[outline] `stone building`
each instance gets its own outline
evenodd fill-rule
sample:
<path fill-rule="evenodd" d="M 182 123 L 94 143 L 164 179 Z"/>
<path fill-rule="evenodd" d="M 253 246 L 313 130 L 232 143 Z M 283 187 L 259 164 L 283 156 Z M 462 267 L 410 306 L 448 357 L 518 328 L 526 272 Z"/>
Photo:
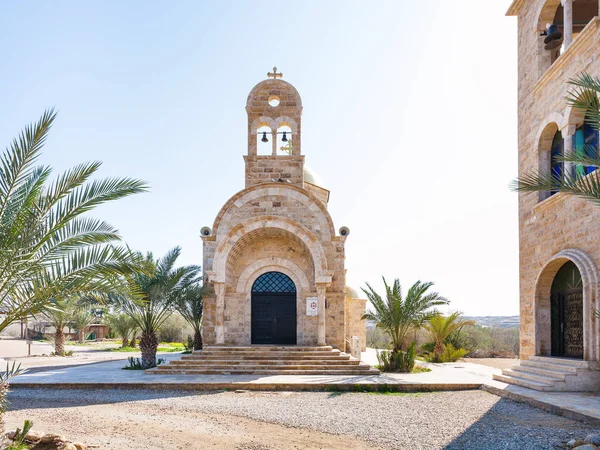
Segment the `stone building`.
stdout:
<path fill-rule="evenodd" d="M 273 344 L 307 346 L 327 345 L 345 351 L 353 336 L 360 336 L 364 348 L 366 339 L 366 324 L 361 319 L 367 303 L 345 285 L 345 242 L 350 231 L 344 226 L 337 233 L 327 208 L 330 192 L 322 186 L 317 176 L 306 168 L 302 145 L 302 102 L 297 90 L 274 69 L 267 79 L 257 84 L 251 91 L 246 101 L 248 146 L 245 162 L 245 188 L 231 197 L 217 215 L 212 228 L 202 228 L 204 280 L 212 287 L 212 293 L 205 297 L 203 337 L 207 345 L 236 345 Z"/>
<path fill-rule="evenodd" d="M 599 308 L 600 220 L 600 207 L 585 200 L 552 192 L 519 194 L 521 364 L 496 378 L 513 383 L 542 390 L 599 390 L 600 322 L 594 318 L 594 311 Z M 600 76 L 600 24 L 598 0 L 515 0 L 506 14 L 518 17 L 518 157 L 519 175 L 532 172 L 551 173 L 562 176 L 567 170 L 582 176 L 596 177 L 592 167 L 576 167 L 555 161 L 553 155 L 585 150 L 585 145 L 598 148 L 598 132 L 585 121 L 585 112 L 569 106 L 565 98 L 574 87 L 567 82 L 585 71 L 595 77 Z"/>

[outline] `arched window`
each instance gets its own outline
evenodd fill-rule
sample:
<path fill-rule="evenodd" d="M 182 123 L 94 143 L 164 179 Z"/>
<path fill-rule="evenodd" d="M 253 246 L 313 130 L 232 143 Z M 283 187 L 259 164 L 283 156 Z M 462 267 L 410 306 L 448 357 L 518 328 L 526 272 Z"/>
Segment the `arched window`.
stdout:
<path fill-rule="evenodd" d="M 278 272 L 267 272 L 259 277 L 254 283 L 252 289 L 252 293 L 296 293 L 296 288 L 294 282 L 285 274 Z"/>
<path fill-rule="evenodd" d="M 586 121 L 583 125 L 579 126 L 573 136 L 573 149 L 575 153 L 594 157 L 598 150 L 599 142 L 599 131 L 596 129 Z M 577 176 L 584 176 L 594 171 L 596 168 L 592 166 L 585 166 L 577 165 L 575 169 Z"/>
<path fill-rule="evenodd" d="M 561 131 L 557 131 L 554 136 L 551 147 L 551 151 L 550 172 L 553 176 L 558 178 L 562 178 L 564 170 L 563 162 L 555 160 L 556 158 L 563 155 L 564 147 L 564 142 Z M 558 191 L 551 191 L 550 195 L 554 194 Z"/>

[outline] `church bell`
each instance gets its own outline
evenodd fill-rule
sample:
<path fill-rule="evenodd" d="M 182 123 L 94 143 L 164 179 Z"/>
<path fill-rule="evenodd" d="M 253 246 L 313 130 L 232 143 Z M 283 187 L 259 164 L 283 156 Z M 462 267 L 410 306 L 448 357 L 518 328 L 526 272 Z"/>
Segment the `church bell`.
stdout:
<path fill-rule="evenodd" d="M 547 34 L 544 40 L 544 44 L 546 44 L 544 48 L 547 50 L 552 50 L 557 48 L 561 46 L 563 41 L 563 33 L 559 30 L 558 25 L 553 24 L 548 27 Z"/>
<path fill-rule="evenodd" d="M 267 133 L 265 132 L 263 132 L 263 136 L 261 140 L 261 142 L 268 142 Z"/>
<path fill-rule="evenodd" d="M 283 142 L 287 142 L 288 141 L 286 133 L 286 131 L 283 131 L 283 135 L 282 140 Z"/>

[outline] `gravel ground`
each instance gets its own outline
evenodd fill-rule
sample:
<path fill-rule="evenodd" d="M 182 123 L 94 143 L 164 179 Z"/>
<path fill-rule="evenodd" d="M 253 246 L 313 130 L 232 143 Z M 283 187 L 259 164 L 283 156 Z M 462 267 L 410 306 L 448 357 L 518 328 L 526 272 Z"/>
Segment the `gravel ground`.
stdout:
<path fill-rule="evenodd" d="M 546 413 L 540 410 L 480 391 L 448 392 L 421 394 L 313 393 L 277 392 L 239 392 L 199 393 L 179 391 L 123 390 L 76 390 L 16 389 L 8 395 L 12 405 L 6 416 L 7 429 L 14 427 L 27 418 L 46 428 L 41 431 L 61 432 L 72 439 L 98 445 L 104 449 L 236 448 L 241 449 L 338 448 L 347 450 L 361 448 L 410 449 L 543 449 L 563 448 L 567 440 L 599 431 L 593 426 Z"/>

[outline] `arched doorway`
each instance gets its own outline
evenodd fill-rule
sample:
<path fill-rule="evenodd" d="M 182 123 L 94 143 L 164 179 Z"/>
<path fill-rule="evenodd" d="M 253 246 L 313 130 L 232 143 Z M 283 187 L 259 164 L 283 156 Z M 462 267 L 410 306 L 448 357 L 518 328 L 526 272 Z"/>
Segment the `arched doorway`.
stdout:
<path fill-rule="evenodd" d="M 551 292 L 551 355 L 560 357 L 583 358 L 584 353 L 583 324 L 583 286 L 581 274 L 574 262 L 568 261 L 557 272 L 552 283 Z"/>
<path fill-rule="evenodd" d="M 293 281 L 286 275 L 280 272 L 267 272 L 256 279 L 252 287 L 251 300 L 251 344 L 273 344 L 296 345 L 296 287 Z"/>

